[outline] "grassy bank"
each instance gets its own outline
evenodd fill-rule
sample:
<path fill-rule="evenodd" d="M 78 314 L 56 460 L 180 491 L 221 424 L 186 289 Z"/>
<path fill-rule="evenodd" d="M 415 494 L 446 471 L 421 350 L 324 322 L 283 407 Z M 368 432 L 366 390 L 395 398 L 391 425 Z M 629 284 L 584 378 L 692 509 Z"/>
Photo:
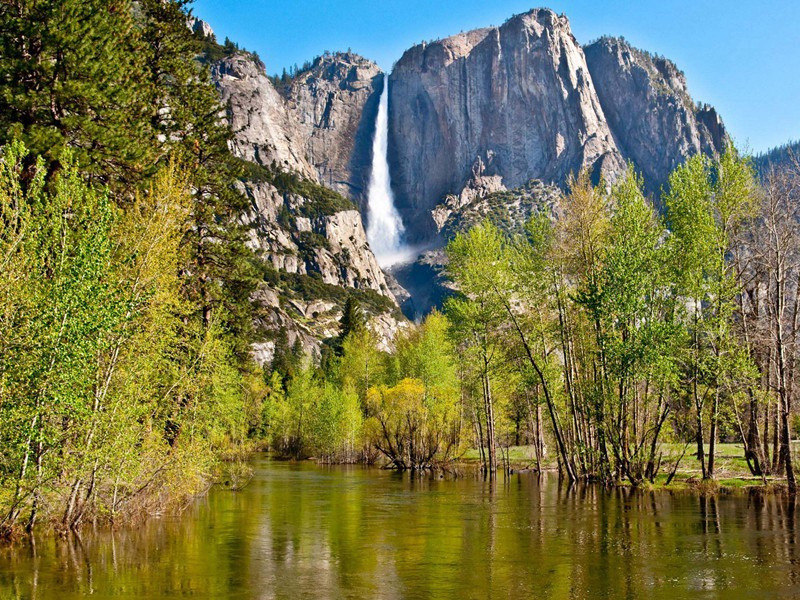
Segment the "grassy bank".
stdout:
<path fill-rule="evenodd" d="M 662 467 L 654 482 L 645 484 L 648 489 L 660 489 L 694 491 L 699 493 L 726 492 L 755 488 L 773 491 L 781 491 L 785 489 L 785 478 L 773 476 L 753 476 L 744 457 L 744 449 L 742 443 L 721 443 L 716 446 L 716 472 L 714 481 L 703 481 L 701 468 L 696 455 L 696 448 L 693 443 L 687 448 L 671 481 L 667 482 L 676 462 L 681 456 L 684 450 L 684 444 L 662 444 Z M 502 452 L 507 458 L 508 463 L 513 471 L 537 470 L 535 450 L 532 444 L 503 448 Z M 456 462 L 461 465 L 478 467 L 481 461 L 479 449 L 473 448 L 463 453 Z M 554 471 L 558 469 L 555 453 L 551 448 L 541 463 L 541 471 Z M 624 480 L 621 485 L 629 485 Z M 708 453 L 708 444 L 704 450 Z"/>

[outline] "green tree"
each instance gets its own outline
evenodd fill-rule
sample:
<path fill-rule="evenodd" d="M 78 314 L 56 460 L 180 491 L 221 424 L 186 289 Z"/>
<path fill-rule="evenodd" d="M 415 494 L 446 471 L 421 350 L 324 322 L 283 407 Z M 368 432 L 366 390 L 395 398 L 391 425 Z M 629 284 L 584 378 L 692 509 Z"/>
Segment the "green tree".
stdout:
<path fill-rule="evenodd" d="M 363 330 L 366 326 L 366 319 L 360 304 L 351 294 L 345 302 L 342 316 L 340 320 L 340 327 L 339 338 L 342 342 L 349 334 Z"/>
<path fill-rule="evenodd" d="M 15 528 L 22 519 L 30 528 L 41 517 L 63 529 L 74 528 L 87 518 L 116 518 L 184 499 L 202 487 L 218 471 L 220 458 L 233 459 L 247 443 L 248 416 L 260 390 L 248 385 L 225 334 L 214 322 L 207 328 L 191 317 L 191 307 L 180 293 L 181 241 L 192 203 L 185 177 L 173 166 L 160 171 L 148 193 L 137 195 L 123 212 L 115 207 L 106 194 L 87 184 L 66 152 L 60 170 L 47 186 L 45 161 L 38 160 L 32 173 L 22 144 L 5 147 L 0 165 L 0 251 L 6 276 L 0 283 L 0 417 L 5 425 L 0 431 L 5 449 L 0 462 L 0 502 L 4 534 Z"/>
<path fill-rule="evenodd" d="M 384 381 L 386 368 L 383 354 L 378 348 L 378 340 L 376 335 L 367 328 L 363 327 L 351 332 L 344 340 L 342 346 L 342 355 L 338 364 L 338 373 L 336 379 L 342 387 L 352 388 L 356 392 L 363 404 L 366 400 L 367 392 L 369 388 Z"/>
<path fill-rule="evenodd" d="M 600 343 L 606 359 L 605 382 L 602 388 L 609 391 L 605 428 L 608 434 L 619 470 L 634 484 L 655 477 L 657 442 L 668 415 L 670 393 L 676 377 L 675 352 L 678 341 L 674 318 L 676 299 L 670 292 L 668 262 L 664 243 L 665 229 L 642 193 L 642 182 L 630 168 L 612 189 L 613 214 L 610 220 L 602 267 L 597 275 L 595 292 L 589 297 L 579 295 L 578 302 L 586 307 L 598 327 Z"/>
<path fill-rule="evenodd" d="M 479 367 L 482 387 L 483 411 L 486 427 L 486 443 L 488 455 L 484 468 L 493 474 L 497 468 L 495 422 L 495 408 L 492 392 L 491 375 L 501 342 L 501 332 L 504 316 L 504 307 L 497 293 L 497 285 L 494 276 L 504 273 L 502 236 L 494 226 L 487 223 L 475 227 L 465 234 L 458 234 L 447 247 L 448 273 L 458 287 L 460 294 L 447 300 L 446 311 L 454 326 L 454 331 L 466 346 L 475 351 Z"/>
<path fill-rule="evenodd" d="M 755 201 L 752 171 L 748 163 L 738 155 L 733 146 L 729 146 L 723 155 L 715 162 L 701 155 L 693 157 L 671 175 L 665 202 L 671 234 L 670 242 L 677 293 L 688 301 L 686 320 L 691 341 L 684 359 L 684 380 L 695 405 L 697 453 L 704 478 L 713 478 L 715 473 L 715 451 L 718 434 L 720 406 L 728 372 L 725 367 L 738 345 L 731 326 L 740 286 L 734 267 L 728 259 L 736 235 L 754 213 Z M 704 452 L 704 414 L 707 396 L 711 402 L 709 409 L 709 450 L 707 463 Z"/>
<path fill-rule="evenodd" d="M 228 145 L 233 133 L 221 117 L 223 111 L 217 92 L 210 79 L 208 66 L 199 64 L 195 59 L 202 49 L 202 41 L 197 39 L 186 25 L 187 0 L 141 0 L 139 4 L 144 24 L 142 35 L 146 48 L 144 55 L 144 77 L 158 93 L 153 99 L 150 127 L 154 132 L 162 161 L 176 159 L 186 166 L 194 190 L 191 225 L 185 232 L 186 265 L 183 271 L 184 293 L 195 304 L 198 315 L 207 327 L 214 311 L 220 312 L 216 321 L 230 331 L 234 349 L 242 360 L 246 358 L 252 325 L 251 296 L 257 281 L 257 270 L 252 253 L 246 248 L 247 230 L 242 224 L 242 216 L 249 206 L 249 200 L 234 186 L 242 174 L 240 162 L 231 155 Z"/>
<path fill-rule="evenodd" d="M 21 0 L 0 4 L 0 123 L 0 143 L 8 143 L 15 139 L 21 139 L 35 156 L 41 156 L 50 172 L 58 171 L 67 148 L 71 148 L 73 164 L 98 182 L 109 184 L 114 191 L 124 192 L 126 186 L 154 173 L 154 136 L 149 124 L 157 91 L 143 75 L 143 41 L 128 0 Z"/>

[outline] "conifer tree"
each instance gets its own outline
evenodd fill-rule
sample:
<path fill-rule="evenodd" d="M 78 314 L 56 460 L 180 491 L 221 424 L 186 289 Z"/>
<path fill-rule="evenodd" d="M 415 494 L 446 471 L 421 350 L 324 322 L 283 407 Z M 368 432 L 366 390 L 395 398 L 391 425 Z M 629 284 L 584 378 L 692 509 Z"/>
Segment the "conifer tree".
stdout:
<path fill-rule="evenodd" d="M 366 329 L 366 319 L 362 309 L 358 301 L 352 295 L 347 298 L 340 321 L 340 332 L 337 340 L 336 347 L 337 354 L 341 355 L 342 345 L 345 339 L 352 333 L 362 331 Z"/>
<path fill-rule="evenodd" d="M 224 118 L 217 92 L 211 83 L 208 68 L 193 60 L 201 50 L 200 40 L 186 26 L 187 0 L 141 0 L 140 5 L 146 23 L 143 36 L 148 48 L 146 67 L 151 85 L 160 92 L 156 102 L 157 109 L 152 116 L 154 128 L 164 143 L 163 159 L 176 157 L 190 172 L 190 185 L 195 189 L 191 228 L 186 232 L 187 265 L 184 274 L 185 292 L 195 305 L 198 314 L 206 328 L 219 308 L 221 322 L 233 335 L 239 355 L 245 356 L 251 327 L 250 297 L 255 285 L 255 270 L 252 253 L 245 247 L 246 231 L 239 218 L 248 206 L 247 198 L 233 186 L 241 174 L 239 164 L 229 151 L 228 144 L 232 134 Z"/>
<path fill-rule="evenodd" d="M 0 144 L 17 139 L 23 141 L 34 156 L 43 156 L 51 172 L 58 170 L 65 150 L 70 147 L 76 164 L 86 175 L 118 192 L 154 172 L 152 131 L 146 125 L 152 106 L 153 89 L 150 81 L 142 77 L 143 59 L 141 33 L 135 21 L 130 0 L 16 0 L 0 4 Z"/>

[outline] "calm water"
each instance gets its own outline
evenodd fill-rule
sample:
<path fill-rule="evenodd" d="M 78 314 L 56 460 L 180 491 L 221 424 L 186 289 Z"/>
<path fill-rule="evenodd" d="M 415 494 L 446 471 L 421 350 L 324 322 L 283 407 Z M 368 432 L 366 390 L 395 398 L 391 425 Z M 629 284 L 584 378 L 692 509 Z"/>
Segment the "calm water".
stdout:
<path fill-rule="evenodd" d="M 492 485 L 474 476 L 457 479 L 418 479 L 375 469 L 282 463 L 262 459 L 255 462 L 256 474 L 251 484 L 241 492 L 214 490 L 179 517 L 155 520 L 136 530 L 121 532 L 85 532 L 80 539 L 59 540 L 43 535 L 32 545 L 0 550 L 0 598 L 143 598 L 190 596 L 201 598 L 562 598 L 800 597 L 796 514 L 784 500 L 731 495 L 705 500 L 691 495 L 602 490 L 593 486 L 568 490 L 554 477 L 515 474 Z"/>

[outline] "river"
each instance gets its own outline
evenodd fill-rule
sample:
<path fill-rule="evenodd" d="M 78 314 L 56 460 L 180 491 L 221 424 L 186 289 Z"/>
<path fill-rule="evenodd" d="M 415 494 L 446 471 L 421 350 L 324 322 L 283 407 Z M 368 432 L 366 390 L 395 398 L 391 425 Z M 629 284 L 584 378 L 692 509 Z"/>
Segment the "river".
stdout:
<path fill-rule="evenodd" d="M 183 597 L 214 598 L 697 598 L 800 597 L 799 531 L 793 506 L 780 497 L 740 494 L 703 498 L 688 493 L 648 492 L 587 486 L 567 488 L 554 475 L 514 474 L 491 483 L 473 473 L 458 478 L 418 477 L 358 466 L 321 467 L 314 464 L 279 462 L 261 457 L 255 460 L 252 483 L 238 493 L 216 488 L 190 505 L 180 516 L 153 518 L 140 527 L 118 531 L 83 531 L 79 538 L 60 539 L 42 533 L 33 541 L 0 550 L 0 598 L 154 598 Z"/>

